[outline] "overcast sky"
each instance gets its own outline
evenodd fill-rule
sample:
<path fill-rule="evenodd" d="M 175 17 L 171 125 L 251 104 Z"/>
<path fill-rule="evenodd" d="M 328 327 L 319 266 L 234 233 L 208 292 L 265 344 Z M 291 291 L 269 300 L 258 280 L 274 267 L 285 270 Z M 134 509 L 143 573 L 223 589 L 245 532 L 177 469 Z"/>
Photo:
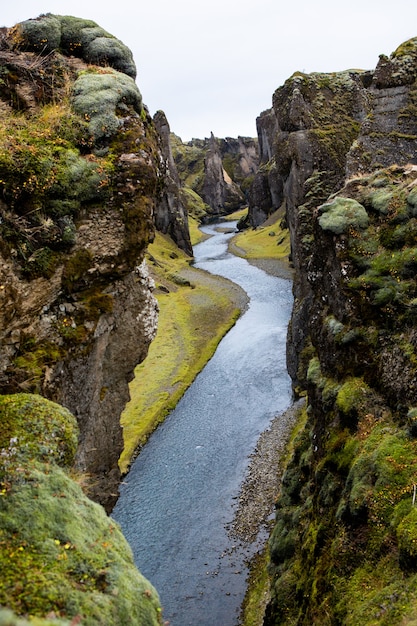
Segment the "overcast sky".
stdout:
<path fill-rule="evenodd" d="M 209 137 L 211 131 L 218 137 L 256 136 L 256 117 L 271 105 L 273 92 L 295 71 L 312 72 L 330 72 L 353 68 L 374 69 L 380 54 L 390 55 L 403 41 L 417 36 L 417 2 L 413 0 L 315 0 L 255 0 L 212 0 L 200 2 L 192 0 L 52 0 L 1 0 L 0 25 L 11 26 L 18 22 L 49 12 L 92 19 L 131 48 L 138 70 L 137 82 L 145 103 L 153 115 L 160 108 L 166 113 L 171 129 L 184 140 Z"/>

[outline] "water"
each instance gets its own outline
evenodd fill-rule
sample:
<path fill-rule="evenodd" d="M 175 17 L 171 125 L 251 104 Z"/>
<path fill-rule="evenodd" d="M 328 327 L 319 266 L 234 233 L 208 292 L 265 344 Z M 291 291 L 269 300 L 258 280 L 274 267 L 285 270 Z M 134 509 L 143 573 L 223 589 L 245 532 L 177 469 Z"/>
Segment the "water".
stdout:
<path fill-rule="evenodd" d="M 217 232 L 215 225 L 202 229 L 214 236 L 194 248 L 197 267 L 230 279 L 246 291 L 250 299 L 249 308 L 220 343 L 215 354 L 185 394 L 175 409 L 152 436 L 133 465 L 125 482 L 121 487 L 119 500 L 113 512 L 132 548 L 137 566 L 158 590 L 164 610 L 164 618 L 173 626 L 236 626 L 244 594 L 248 559 L 256 547 L 233 543 L 226 528 L 233 518 L 235 501 L 248 464 L 248 459 L 260 434 L 267 428 L 274 416 L 286 409 L 291 402 L 291 388 L 285 362 L 286 333 L 292 305 L 291 281 L 270 276 L 242 259 L 227 253 L 227 241 L 234 233 Z"/>

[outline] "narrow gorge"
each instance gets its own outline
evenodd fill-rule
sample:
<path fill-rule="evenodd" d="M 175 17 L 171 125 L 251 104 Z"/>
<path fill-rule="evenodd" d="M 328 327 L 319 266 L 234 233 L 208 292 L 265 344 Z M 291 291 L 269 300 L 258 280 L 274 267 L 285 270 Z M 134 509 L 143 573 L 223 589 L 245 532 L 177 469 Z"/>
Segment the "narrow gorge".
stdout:
<path fill-rule="evenodd" d="M 275 479 L 275 517 L 266 563 L 256 569 L 263 582 L 254 618 L 242 617 L 244 626 L 414 624 L 417 620 L 417 439 L 417 278 L 417 38 L 402 43 L 389 57 L 381 54 L 374 70 L 349 70 L 327 74 L 295 72 L 273 95 L 271 108 L 258 115 L 256 138 L 195 139 L 185 144 L 173 133 L 162 110 L 151 117 L 137 85 L 135 60 L 126 45 L 88 19 L 48 14 L 0 31 L 0 624 L 158 625 L 165 622 L 158 591 L 137 571 L 130 546 L 111 516 L 123 475 L 175 398 L 175 403 L 245 307 L 245 298 L 227 283 L 204 283 L 193 266 L 193 247 L 202 235 L 197 227 L 237 212 L 239 234 L 231 237 L 230 249 L 254 262 L 276 265 L 288 250 L 294 300 L 287 338 L 286 360 L 294 400 L 300 398 L 296 427 L 281 458 L 282 481 Z M 120 417 L 133 393 L 128 388 L 157 339 L 157 326 L 167 332 L 166 349 L 158 370 L 171 366 L 172 380 L 161 384 L 165 404 L 156 414 L 146 428 Z M 245 605 L 257 602 L 253 579 Z M 182 342 L 179 353 L 169 351 L 173 337 Z M 195 343 L 199 355 L 180 360 Z M 260 398 L 271 380 L 256 385 Z M 176 330 L 164 326 L 167 312 Z"/>

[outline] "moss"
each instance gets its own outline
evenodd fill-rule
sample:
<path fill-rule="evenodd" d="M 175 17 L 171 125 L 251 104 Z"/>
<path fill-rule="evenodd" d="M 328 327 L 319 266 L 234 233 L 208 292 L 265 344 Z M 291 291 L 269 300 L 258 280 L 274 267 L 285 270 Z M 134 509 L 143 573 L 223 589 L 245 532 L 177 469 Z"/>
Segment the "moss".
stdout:
<path fill-rule="evenodd" d="M 0 447 L 4 450 L 3 459 L 8 456 L 14 458 L 18 457 L 21 462 L 30 459 L 52 462 L 64 467 L 69 467 L 73 464 L 78 438 L 78 430 L 76 420 L 68 410 L 39 396 L 31 394 L 0 395 Z"/>
<path fill-rule="evenodd" d="M 101 314 L 107 313 L 111 313 L 113 309 L 113 297 L 109 294 L 102 292 L 96 288 L 93 288 L 80 293 L 80 299 L 84 306 L 86 318 L 90 320 L 98 320 Z"/>
<path fill-rule="evenodd" d="M 180 196 L 189 216 L 198 220 L 202 219 L 207 213 L 208 206 L 196 192 L 192 189 L 188 187 L 182 187 L 180 190 Z"/>
<path fill-rule="evenodd" d="M 74 110 L 82 117 L 88 121 L 90 134 L 94 137 L 95 146 L 105 145 L 117 131 L 121 123 L 118 114 L 124 111 L 125 115 L 129 105 L 139 114 L 142 108 L 142 100 L 140 92 L 132 78 L 109 68 L 100 72 L 96 71 L 81 72 L 73 87 L 73 102 Z"/>
<path fill-rule="evenodd" d="M 85 273 L 89 270 L 92 265 L 93 261 L 91 253 L 88 249 L 79 249 L 66 261 L 63 272 L 62 285 L 67 292 L 71 293 L 84 277 Z"/>
<path fill-rule="evenodd" d="M 54 343 L 46 341 L 42 341 L 33 345 L 22 344 L 17 355 L 13 361 L 13 374 L 24 388 L 33 392 L 40 392 L 45 374 L 48 368 L 57 362 L 63 355 L 62 348 Z"/>
<path fill-rule="evenodd" d="M 413 208 L 413 215 L 416 216 L 415 214 L 417 210 L 417 186 L 415 186 L 409 193 L 407 197 L 407 201 L 409 205 Z"/>
<path fill-rule="evenodd" d="M 71 626 L 69 621 L 53 617 L 49 618 L 32 618 L 30 621 L 24 618 L 20 618 L 16 616 L 13 612 L 7 609 L 0 609 L 0 626 Z"/>
<path fill-rule="evenodd" d="M 90 501 L 65 471 L 73 461 L 77 440 L 76 420 L 67 410 L 38 396 L 20 394 L 13 396 L 2 396 L 0 405 L 2 430 L 2 439 L 0 505 L 0 562 L 2 574 L 0 581 L 0 605 L 32 619 L 53 614 L 67 620 L 78 620 L 89 626 L 118 623 L 123 624 L 131 623 L 156 625 L 161 623 L 161 611 L 155 590 L 136 570 L 130 550 L 117 525 L 107 517 L 102 507 Z"/>
<path fill-rule="evenodd" d="M 336 400 L 336 405 L 339 410 L 346 415 L 359 410 L 365 399 L 369 391 L 368 385 L 360 378 L 350 378 L 340 387 Z"/>
<path fill-rule="evenodd" d="M 310 361 L 308 365 L 307 374 L 307 381 L 316 385 L 317 387 L 322 381 L 322 376 L 320 362 L 317 357 L 313 357 Z"/>
<path fill-rule="evenodd" d="M 402 568 L 407 571 L 417 571 L 417 510 L 414 505 L 411 510 L 401 521 L 397 528 L 397 536 L 399 551 L 399 560 Z"/>
<path fill-rule="evenodd" d="M 89 63 L 100 65 L 108 65 L 134 78 L 136 77 L 136 69 L 131 51 L 119 40 L 104 30 L 93 21 L 75 17 L 48 14 L 22 22 L 16 26 L 12 36 L 15 46 L 43 54 L 51 53 L 58 49 L 68 56 L 79 56 Z"/>
<path fill-rule="evenodd" d="M 278 210 L 268 221 L 269 226 L 259 227 L 255 229 L 247 229 L 233 237 L 229 244 L 233 249 L 234 253 L 248 259 L 276 259 L 287 263 L 290 252 L 290 234 L 288 229 L 282 226 L 282 214 Z"/>
<path fill-rule="evenodd" d="M 349 229 L 360 230 L 366 229 L 369 223 L 368 215 L 364 207 L 356 201 L 350 198 L 337 197 L 333 200 L 325 204 L 320 207 L 321 214 L 318 220 L 320 225 L 323 230 L 327 230 L 337 235 L 348 232 Z"/>

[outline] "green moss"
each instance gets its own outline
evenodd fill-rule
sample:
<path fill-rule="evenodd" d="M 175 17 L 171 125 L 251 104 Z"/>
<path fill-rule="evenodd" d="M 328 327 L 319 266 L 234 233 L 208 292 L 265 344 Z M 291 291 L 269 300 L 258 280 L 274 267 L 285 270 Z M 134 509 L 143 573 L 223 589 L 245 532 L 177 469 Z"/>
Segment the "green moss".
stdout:
<path fill-rule="evenodd" d="M 336 197 L 335 199 L 325 204 L 320 207 L 321 214 L 318 220 L 320 225 L 323 230 L 327 230 L 337 235 L 349 232 L 350 229 L 359 230 L 366 229 L 369 223 L 369 219 L 366 211 L 364 207 L 356 201 L 350 198 Z"/>
<path fill-rule="evenodd" d="M 71 293 L 83 278 L 86 273 L 91 266 L 93 261 L 91 253 L 88 249 L 79 249 L 66 261 L 63 272 L 62 283 L 63 287 L 69 292 Z"/>
<path fill-rule="evenodd" d="M 47 369 L 58 361 L 62 356 L 62 348 L 54 343 L 46 341 L 42 341 L 33 345 L 23 344 L 13 361 L 13 371 L 15 376 L 17 375 L 19 381 L 24 382 L 24 388 L 34 392 L 40 392 L 45 373 Z"/>
<path fill-rule="evenodd" d="M 67 56 L 79 56 L 89 63 L 100 65 L 108 65 L 134 78 L 136 77 L 136 69 L 131 51 L 119 40 L 99 26 L 93 21 L 75 17 L 55 15 L 48 13 L 37 18 L 25 21 L 17 25 L 13 34 L 13 39 L 17 47 L 43 54 L 51 53 L 59 48 Z"/>
<path fill-rule="evenodd" d="M 399 557 L 401 566 L 407 571 L 417 571 L 417 509 L 414 505 L 411 510 L 401 521 L 397 528 L 397 536 L 399 551 Z"/>
<path fill-rule="evenodd" d="M 357 412 L 360 408 L 369 393 L 369 388 L 362 378 L 349 378 L 341 387 L 337 395 L 336 402 L 337 408 L 343 413 L 347 415 L 354 411 Z"/>
<path fill-rule="evenodd" d="M 188 215 L 198 220 L 204 217 L 207 213 L 208 206 L 196 192 L 192 189 L 188 187 L 182 187 L 180 190 L 181 199 L 186 208 Z"/>
<path fill-rule="evenodd" d="M 317 386 L 322 382 L 322 376 L 320 362 L 317 357 L 313 357 L 310 361 L 308 366 L 307 373 L 307 381 L 316 385 Z"/>
<path fill-rule="evenodd" d="M 64 467 L 69 467 L 73 463 L 78 439 L 78 430 L 76 420 L 68 410 L 39 396 L 31 394 L 0 395 L 0 446 L 4 451 L 3 458 L 9 457 L 14 458 L 19 457 L 20 461 L 31 459 L 53 462 Z"/>
<path fill-rule="evenodd" d="M 417 210 L 417 186 L 414 186 L 412 190 L 409 193 L 407 197 L 407 201 L 409 205 L 413 208 L 413 213 L 414 217 Z"/>
<path fill-rule="evenodd" d="M 127 107 L 131 106 L 138 114 L 142 110 L 142 97 L 133 79 L 124 74 L 108 68 L 104 71 L 90 71 L 81 73 L 73 86 L 73 102 L 74 110 L 89 123 L 89 133 L 93 136 L 95 145 L 99 146 L 109 141 L 120 127 L 120 121 L 118 113 L 123 112 L 126 116 Z"/>
<path fill-rule="evenodd" d="M 7 607 L 18 615 L 33 618 L 54 614 L 68 620 L 79 620 L 88 626 L 131 623 L 155 625 L 161 624 L 161 612 L 156 591 L 135 569 L 131 552 L 117 525 L 109 519 L 102 508 L 88 499 L 79 487 L 63 469 L 72 463 L 77 443 L 77 431 L 75 419 L 67 410 L 38 396 L 19 394 L 0 398 L 2 437 L 0 504 L 0 563 L 2 574 L 0 581 L 0 605 Z"/>
<path fill-rule="evenodd" d="M 50 619 L 45 618 L 33 618 L 29 620 L 22 618 L 17 617 L 13 612 L 7 609 L 0 609 L 0 626 L 71 626 L 67 620 L 63 620 L 55 617 Z"/>

